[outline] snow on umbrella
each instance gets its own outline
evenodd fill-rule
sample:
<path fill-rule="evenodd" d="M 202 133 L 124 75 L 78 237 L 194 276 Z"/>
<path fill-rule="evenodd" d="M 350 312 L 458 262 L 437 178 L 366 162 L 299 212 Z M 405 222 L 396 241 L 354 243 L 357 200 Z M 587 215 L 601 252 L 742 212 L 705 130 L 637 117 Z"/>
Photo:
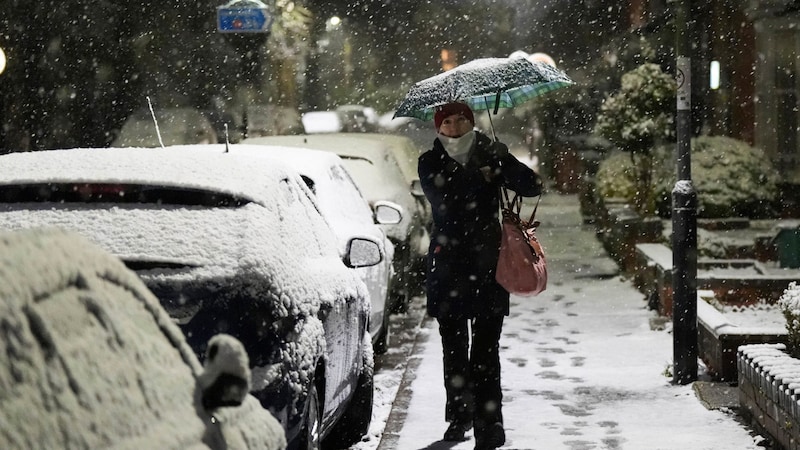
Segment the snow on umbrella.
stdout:
<path fill-rule="evenodd" d="M 505 108 L 515 106 L 548 92 L 574 83 L 564 72 L 546 63 L 522 58 L 485 58 L 477 59 L 416 83 L 411 88 L 396 111 L 393 117 L 411 117 L 423 120 L 432 120 L 436 106 L 455 101 L 464 101 L 474 110 L 489 110 L 491 105 L 496 115 L 498 107 Z"/>

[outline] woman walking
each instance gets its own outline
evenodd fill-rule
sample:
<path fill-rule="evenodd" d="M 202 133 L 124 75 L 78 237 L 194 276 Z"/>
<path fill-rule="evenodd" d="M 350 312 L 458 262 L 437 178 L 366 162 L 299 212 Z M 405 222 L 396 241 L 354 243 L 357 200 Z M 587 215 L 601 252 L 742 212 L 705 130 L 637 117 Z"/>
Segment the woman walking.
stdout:
<path fill-rule="evenodd" d="M 500 377 L 499 343 L 504 317 L 509 314 L 509 294 L 494 280 L 500 245 L 501 231 L 499 211 L 501 185 L 523 196 L 535 196 L 541 193 L 542 181 L 536 173 L 509 153 L 507 146 L 474 129 L 474 114 L 466 103 L 454 102 L 437 107 L 434 118 L 437 135 L 432 149 L 419 156 L 418 171 L 422 186 L 433 212 L 433 226 L 427 259 L 427 313 L 437 320 L 442 341 L 446 405 L 445 418 L 449 425 L 443 437 L 447 441 L 465 440 L 465 432 L 474 427 L 475 450 L 493 450 L 505 443 L 502 412 L 502 395 Z"/>

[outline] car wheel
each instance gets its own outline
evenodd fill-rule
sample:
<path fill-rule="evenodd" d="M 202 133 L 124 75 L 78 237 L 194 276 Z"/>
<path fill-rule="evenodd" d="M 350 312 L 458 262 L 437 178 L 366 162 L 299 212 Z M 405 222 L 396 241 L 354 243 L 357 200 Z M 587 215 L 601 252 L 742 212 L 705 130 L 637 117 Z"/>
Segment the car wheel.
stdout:
<path fill-rule="evenodd" d="M 408 312 L 408 306 L 411 302 L 412 295 L 409 286 L 407 273 L 403 278 L 401 282 L 395 284 L 396 286 L 391 294 L 392 301 L 392 305 L 390 309 L 390 313 L 400 313 L 400 314 Z"/>
<path fill-rule="evenodd" d="M 374 369 L 373 365 L 364 363 L 355 391 L 343 415 L 336 423 L 331 433 L 325 440 L 324 449 L 329 450 L 347 448 L 360 441 L 363 436 L 368 433 L 372 415 L 374 395 L 374 386 L 373 377 Z"/>
<path fill-rule="evenodd" d="M 394 266 L 396 277 L 391 284 L 389 293 L 390 301 L 389 311 L 392 313 L 406 313 L 413 293 L 412 283 L 414 283 L 413 268 L 413 263 L 408 248 L 408 244 L 404 243 L 395 247 L 395 257 Z"/>
<path fill-rule="evenodd" d="M 322 425 L 321 420 L 319 394 L 316 384 L 312 382 L 309 387 L 306 409 L 304 420 L 304 424 L 300 434 L 299 443 L 296 447 L 297 450 L 321 450 L 321 429 Z"/>

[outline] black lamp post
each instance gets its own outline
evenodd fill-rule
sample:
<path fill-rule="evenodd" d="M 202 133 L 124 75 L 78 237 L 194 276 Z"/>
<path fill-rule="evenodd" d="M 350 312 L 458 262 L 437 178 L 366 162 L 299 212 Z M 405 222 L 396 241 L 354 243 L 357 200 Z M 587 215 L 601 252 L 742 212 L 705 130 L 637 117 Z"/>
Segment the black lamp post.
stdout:
<path fill-rule="evenodd" d="M 675 11 L 676 57 L 677 55 L 676 78 L 678 86 L 677 95 L 676 133 L 677 137 L 677 181 L 672 192 L 672 241 L 673 263 L 672 279 L 673 293 L 673 383 L 687 384 L 698 379 L 697 296 L 697 196 L 691 180 L 691 64 L 689 38 L 687 19 L 691 7 L 690 0 L 678 0 L 673 3 Z"/>

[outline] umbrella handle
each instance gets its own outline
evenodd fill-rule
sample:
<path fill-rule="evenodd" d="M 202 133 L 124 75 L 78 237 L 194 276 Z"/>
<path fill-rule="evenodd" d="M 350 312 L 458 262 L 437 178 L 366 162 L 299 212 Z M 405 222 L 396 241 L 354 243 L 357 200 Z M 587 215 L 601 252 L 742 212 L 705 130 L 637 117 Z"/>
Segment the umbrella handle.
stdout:
<path fill-rule="evenodd" d="M 492 115 L 489 106 L 488 99 L 484 97 L 484 103 L 486 106 L 487 113 L 489 118 L 491 128 L 493 137 L 495 141 L 495 142 L 499 141 L 497 137 L 493 126 Z M 496 99 L 495 115 L 496 113 L 497 115 L 497 106 L 499 105 L 500 93 L 498 93 Z"/>

